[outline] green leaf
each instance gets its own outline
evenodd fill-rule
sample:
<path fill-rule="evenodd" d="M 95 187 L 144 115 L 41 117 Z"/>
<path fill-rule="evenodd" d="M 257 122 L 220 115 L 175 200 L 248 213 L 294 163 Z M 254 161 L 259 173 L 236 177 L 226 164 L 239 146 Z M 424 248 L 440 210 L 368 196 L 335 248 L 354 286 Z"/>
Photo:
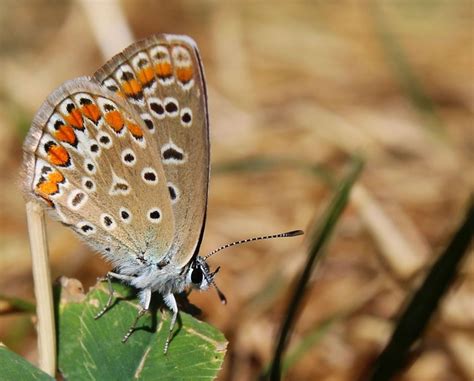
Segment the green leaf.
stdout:
<path fill-rule="evenodd" d="M 39 369 L 35 367 L 22 357 L 11 351 L 1 344 L 0 345 L 0 376 L 3 381 L 27 381 L 31 380 L 50 381 L 54 381 L 54 379 Z"/>
<path fill-rule="evenodd" d="M 441 299 L 458 274 L 459 266 L 473 240 L 474 232 L 474 198 L 471 199 L 465 219 L 453 237 L 450 243 L 443 253 L 432 266 L 423 283 L 411 298 L 400 318 L 389 342 L 375 362 L 370 379 L 372 381 L 390 381 L 402 367 L 410 349 L 421 336 L 436 310 Z"/>
<path fill-rule="evenodd" d="M 136 300 L 130 297 L 130 289 L 120 284 L 114 284 L 115 295 L 119 300 L 100 318 L 95 321 L 94 317 L 107 301 L 108 293 L 106 284 L 100 284 L 94 288 L 85 296 L 80 292 L 71 292 L 71 287 L 67 286 L 61 290 L 61 301 L 59 307 L 59 368 L 65 378 L 73 380 L 167 380 L 213 380 L 221 368 L 226 350 L 227 342 L 222 333 L 208 324 L 204 323 L 181 311 L 180 316 L 183 325 L 178 324 L 167 354 L 162 353 L 168 332 L 171 313 L 165 309 L 161 313 L 145 314 L 140 320 L 135 331 L 126 343 L 121 342 L 140 308 Z"/>
<path fill-rule="evenodd" d="M 354 157 L 348 174 L 341 182 L 336 190 L 332 200 L 321 219 L 310 231 L 310 246 L 306 263 L 304 268 L 299 278 L 298 278 L 294 292 L 285 314 L 286 317 L 282 324 L 272 360 L 272 364 L 269 372 L 263 375 L 263 378 L 268 378 L 273 381 L 281 379 L 282 358 L 288 341 L 293 330 L 308 284 L 310 278 L 318 259 L 320 258 L 331 236 L 335 226 L 343 212 L 348 201 L 351 189 L 360 174 L 363 167 L 363 162 L 360 158 Z"/>

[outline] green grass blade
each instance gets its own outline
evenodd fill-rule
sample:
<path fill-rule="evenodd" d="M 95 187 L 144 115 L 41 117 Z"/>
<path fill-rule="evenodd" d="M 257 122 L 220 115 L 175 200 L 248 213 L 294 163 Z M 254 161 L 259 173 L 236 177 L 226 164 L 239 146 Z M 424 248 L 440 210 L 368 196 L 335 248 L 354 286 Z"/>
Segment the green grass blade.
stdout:
<path fill-rule="evenodd" d="M 314 346 L 320 342 L 325 335 L 329 330 L 329 329 L 337 319 L 336 317 L 325 320 L 315 328 L 306 334 L 296 346 L 284 357 L 282 369 L 282 375 L 285 375 L 297 362 L 300 359 Z"/>
<path fill-rule="evenodd" d="M 425 124 L 430 130 L 438 135 L 444 134 L 441 121 L 438 115 L 435 104 L 430 96 L 426 93 L 417 76 L 411 66 L 402 48 L 397 40 L 389 29 L 387 20 L 384 15 L 383 6 L 376 1 L 372 1 L 370 9 L 374 22 L 376 35 L 380 40 L 381 46 L 388 62 L 392 68 L 396 78 L 404 92 L 426 123 Z"/>
<path fill-rule="evenodd" d="M 0 315 L 4 315 L 12 313 L 16 313 L 20 312 L 27 313 L 34 313 L 36 308 L 35 304 L 20 298 L 12 297 L 0 294 L 0 301 L 3 301 L 6 305 L 0 309 Z"/>
<path fill-rule="evenodd" d="M 178 324 L 167 355 L 163 354 L 164 344 L 168 333 L 170 314 L 165 308 L 162 312 L 146 313 L 138 323 L 138 330 L 134 332 L 125 344 L 120 341 L 130 326 L 140 307 L 135 299 L 130 295 L 130 289 L 120 284 L 114 284 L 115 294 L 120 299 L 100 318 L 95 321 L 94 316 L 106 302 L 108 296 L 106 284 L 101 284 L 86 294 L 66 298 L 62 296 L 59 308 L 59 345 L 58 350 L 60 370 L 65 379 L 72 380 L 184 380 L 214 380 L 222 365 L 226 350 L 227 342 L 222 334 L 215 328 L 192 317 L 184 312 L 179 312 L 182 325 Z"/>
<path fill-rule="evenodd" d="M 309 163 L 304 161 L 291 159 L 267 156 L 255 156 L 248 158 L 228 161 L 214 164 L 212 169 L 214 175 L 231 173 L 250 172 L 258 172 L 272 170 L 272 169 L 293 168 L 309 171 L 313 175 L 318 177 L 325 182 L 331 185 L 335 184 L 331 171 L 322 165 Z"/>
<path fill-rule="evenodd" d="M 4 381 L 29 381 L 33 380 L 40 381 L 54 381 L 54 379 L 39 369 L 35 367 L 22 357 L 9 350 L 0 343 L 0 379 Z"/>
<path fill-rule="evenodd" d="M 308 257 L 303 271 L 298 281 L 286 313 L 286 317 L 281 327 L 269 373 L 263 377 L 273 381 L 280 380 L 281 376 L 282 361 L 282 357 L 288 341 L 290 337 L 297 317 L 297 313 L 301 304 L 307 285 L 316 263 L 317 258 L 320 258 L 324 248 L 328 242 L 332 232 L 348 201 L 350 190 L 361 172 L 363 165 L 362 159 L 354 158 L 349 173 L 337 188 L 334 196 L 323 216 L 320 223 L 313 227 L 310 233 L 310 245 Z"/>
<path fill-rule="evenodd" d="M 329 329 L 337 319 L 338 320 L 339 316 L 335 316 L 321 322 L 315 327 L 305 334 L 303 338 L 284 356 L 282 368 L 282 376 L 283 376 L 313 347 L 319 343 L 329 330 Z M 266 375 L 269 371 L 271 363 L 269 364 L 263 369 L 265 370 L 261 373 Z"/>
<path fill-rule="evenodd" d="M 388 381 L 400 370 L 413 343 L 420 338 L 430 319 L 436 310 L 440 300 L 456 277 L 459 265 L 473 239 L 474 233 L 474 200 L 471 199 L 466 217 L 462 224 L 443 253 L 433 265 L 423 283 L 414 294 L 400 318 L 389 342 L 376 361 L 369 381 Z"/>

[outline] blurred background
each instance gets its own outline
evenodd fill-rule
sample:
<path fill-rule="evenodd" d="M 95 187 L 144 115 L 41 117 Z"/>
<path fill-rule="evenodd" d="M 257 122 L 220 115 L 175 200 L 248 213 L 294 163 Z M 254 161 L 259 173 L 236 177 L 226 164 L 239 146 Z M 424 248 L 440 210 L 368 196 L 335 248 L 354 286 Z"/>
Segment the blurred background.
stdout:
<path fill-rule="evenodd" d="M 396 317 L 407 295 L 419 284 L 424 273 L 446 244 L 462 218 L 474 183 L 474 31 L 474 4 L 471 0 L 331 1 L 159 1 L 145 0 L 103 1 L 0 0 L 0 178 L 3 195 L 0 200 L 0 295 L 34 301 L 24 204 L 20 190 L 21 144 L 34 114 L 47 95 L 66 80 L 91 73 L 132 41 L 160 32 L 191 35 L 200 48 L 208 84 L 211 128 L 212 166 L 207 227 L 202 247 L 202 253 L 233 240 L 299 228 L 306 229 L 323 211 L 353 152 L 363 155 L 367 164 L 309 289 L 288 350 L 295 356 L 286 376 L 288 380 L 353 380 L 371 364 L 390 336 Z M 203 310 L 200 318 L 221 329 L 230 342 L 220 380 L 248 380 L 254 378 L 271 358 L 275 337 L 291 294 L 291 288 L 306 258 L 307 244 L 300 238 L 264 242 L 232 248 L 211 260 L 213 266 L 222 265 L 217 281 L 230 302 L 224 308 L 212 292 L 191 294 L 191 301 Z M 472 247 L 459 276 L 399 380 L 473 380 L 474 374 L 474 261 Z M 109 268 L 64 227 L 48 221 L 52 277 L 64 275 L 77 278 L 88 288 Z M 9 303 L 0 297 L 0 341 L 32 362 L 38 360 L 32 315 L 15 312 Z"/>

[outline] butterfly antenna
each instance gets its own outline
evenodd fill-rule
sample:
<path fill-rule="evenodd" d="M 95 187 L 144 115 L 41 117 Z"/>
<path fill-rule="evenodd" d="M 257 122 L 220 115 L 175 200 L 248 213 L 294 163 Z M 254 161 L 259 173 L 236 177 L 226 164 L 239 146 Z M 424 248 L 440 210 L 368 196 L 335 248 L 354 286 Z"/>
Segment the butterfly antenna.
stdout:
<path fill-rule="evenodd" d="M 292 237 L 302 235 L 305 233 L 301 230 L 294 230 L 292 231 L 264 236 L 255 237 L 241 240 L 226 244 L 212 251 L 202 258 L 205 260 L 210 257 L 214 255 L 220 251 L 230 247 L 250 242 L 255 241 L 271 239 L 277 238 Z"/>

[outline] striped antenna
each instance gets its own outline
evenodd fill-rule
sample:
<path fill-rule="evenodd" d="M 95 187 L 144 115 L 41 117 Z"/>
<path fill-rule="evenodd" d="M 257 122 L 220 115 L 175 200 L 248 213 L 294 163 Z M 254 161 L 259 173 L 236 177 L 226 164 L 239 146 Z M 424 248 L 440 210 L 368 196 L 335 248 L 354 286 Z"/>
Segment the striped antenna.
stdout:
<path fill-rule="evenodd" d="M 203 257 L 204 261 L 208 258 L 212 256 L 220 251 L 233 246 L 242 244 L 254 241 L 264 240 L 277 238 L 292 237 L 302 235 L 305 233 L 301 230 L 295 230 L 287 232 L 275 234 L 271 235 L 255 237 L 237 241 L 230 243 L 224 245 L 214 250 Z"/>

